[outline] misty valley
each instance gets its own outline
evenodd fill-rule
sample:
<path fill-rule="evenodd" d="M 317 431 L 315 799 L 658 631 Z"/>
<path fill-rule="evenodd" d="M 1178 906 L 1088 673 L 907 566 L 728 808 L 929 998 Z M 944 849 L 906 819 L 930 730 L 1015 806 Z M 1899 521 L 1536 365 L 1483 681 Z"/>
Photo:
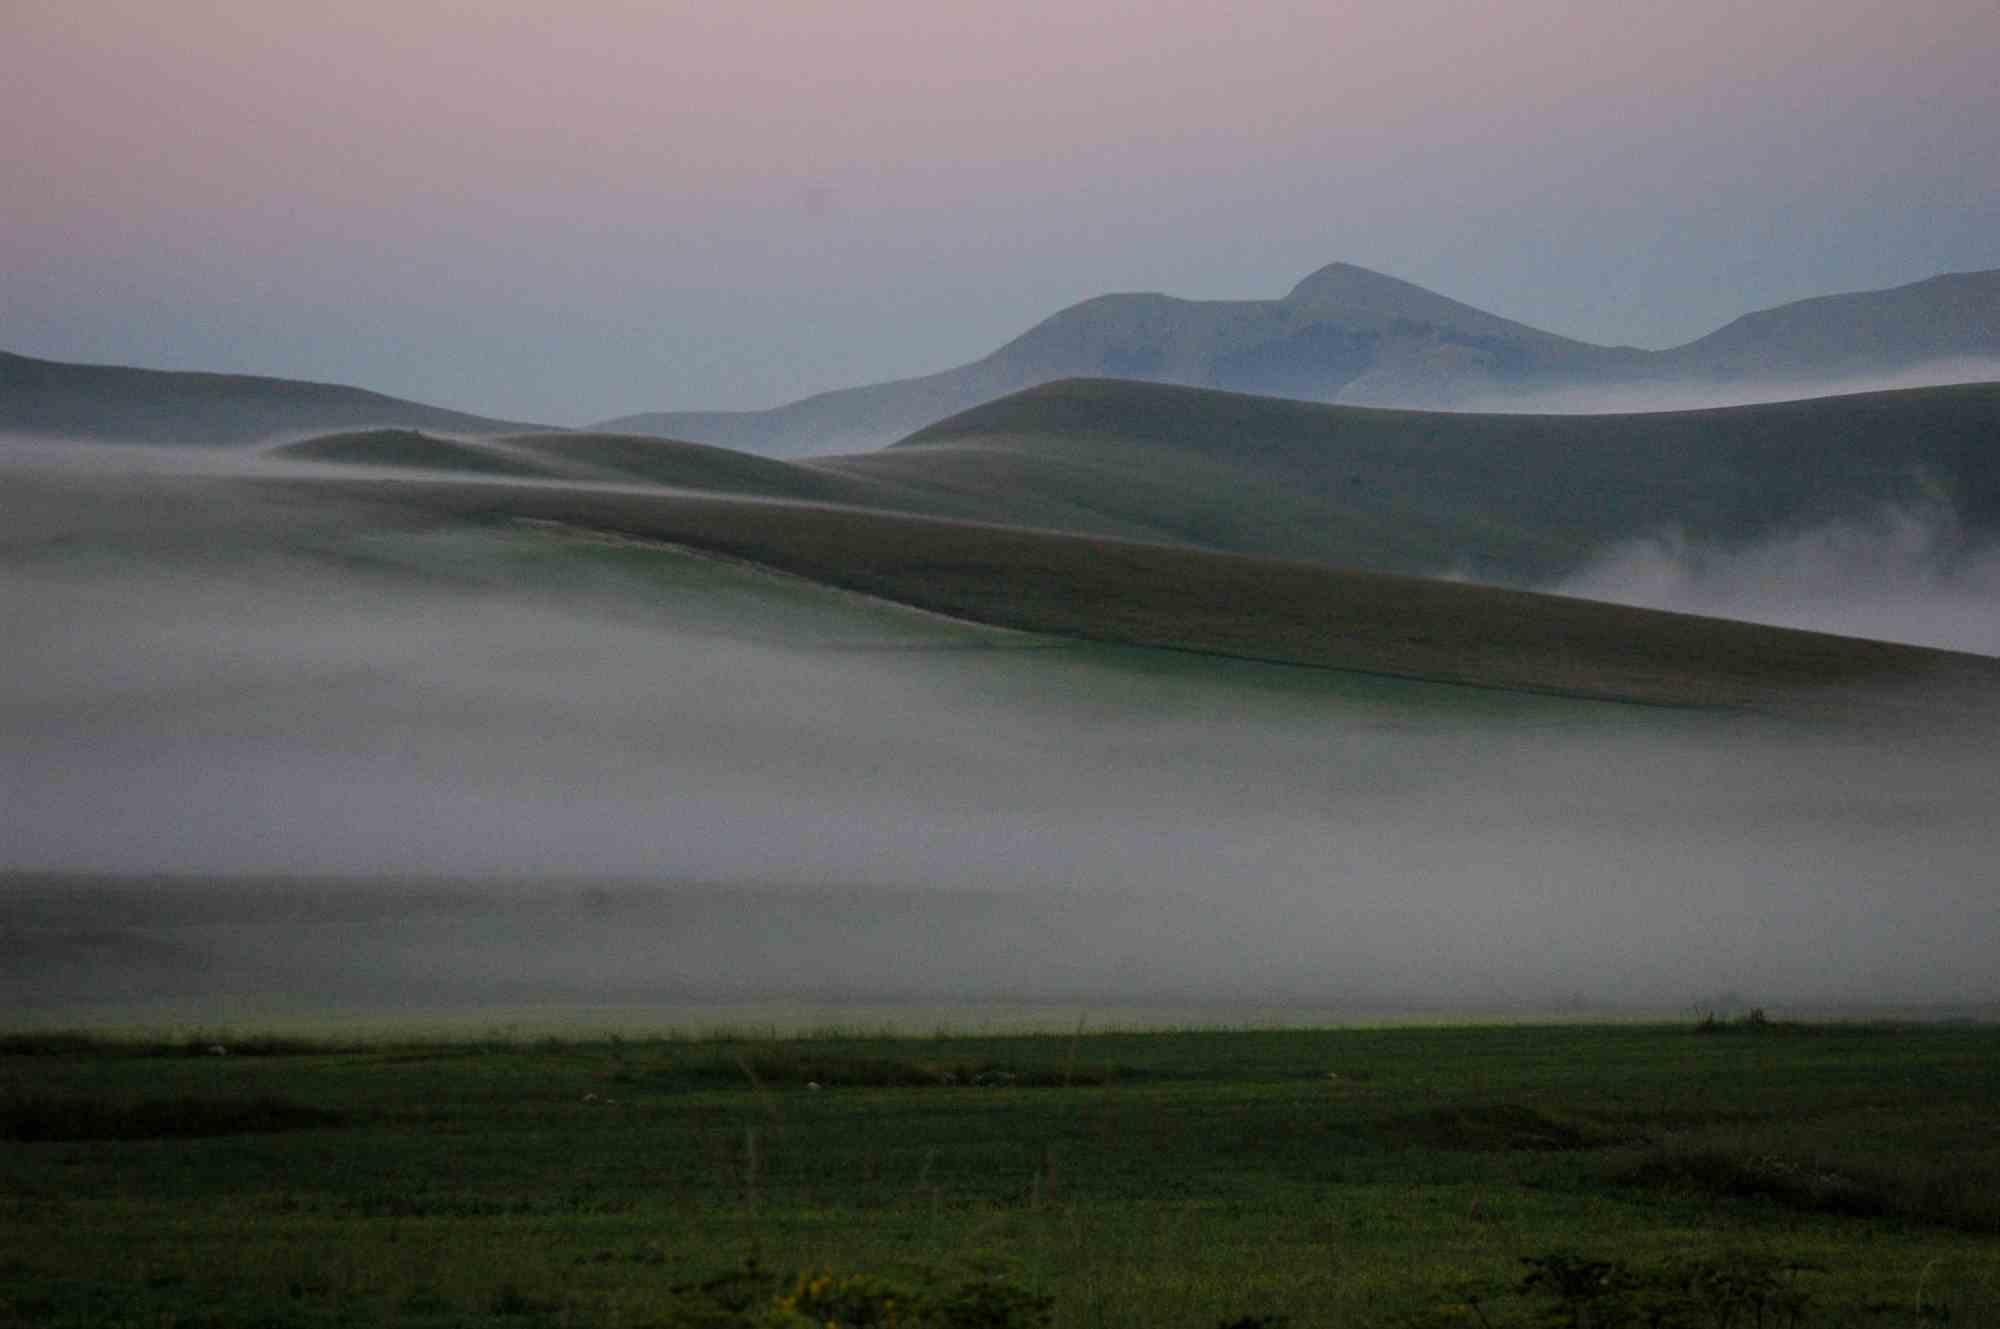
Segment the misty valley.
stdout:
<path fill-rule="evenodd" d="M 998 455 L 978 415 L 872 460 L 743 465 L 714 450 L 589 434 L 456 443 L 391 430 L 244 453 L 19 442 L 7 453 L 5 562 L 6 1002 L 21 1020 L 208 1021 L 496 1009 L 1089 1009 L 1327 1018 L 1427 1013 L 1681 1012 L 1731 992 L 1795 1010 L 1984 1012 L 1994 1001 L 1989 867 L 1999 846 L 1989 658 L 1609 606 L 1704 593 L 1711 614 L 1761 597 L 1794 616 L 1862 614 L 1883 636 L 1984 647 L 1993 621 L 1984 396 L 1945 389 L 1830 402 L 1830 413 L 1948 410 L 1968 449 L 1949 472 L 1931 429 L 1927 491 L 1874 507 L 1868 435 L 1851 499 L 1823 472 L 1807 508 L 1766 479 L 1761 509 L 1794 515 L 1747 528 L 1747 495 L 1598 534 L 1568 514 L 1564 552 L 1513 527 L 1496 542 L 1445 475 L 1482 473 L 1481 446 L 1516 448 L 1520 417 L 1454 417 L 1467 439 L 1384 513 L 1383 480 L 1294 497 L 1296 528 L 1259 521 L 1265 487 L 1330 471 L 1363 475 L 1402 418 L 1319 406 L 1260 420 L 1254 398 L 1176 400 L 1182 434 L 1149 441 L 1149 388 L 1031 392 L 994 426 L 1020 442 Z M 1313 542 L 1393 529 L 1380 572 L 1318 570 Z M 1093 459 L 1065 532 L 1034 466 L 1052 454 Z M 1187 423 L 1199 409 L 1226 410 L 1257 460 L 1229 462 Z M 1578 417 L 1550 429 L 1662 428 L 1659 417 Z M 1225 512 L 1212 484 L 1229 464 L 1250 497 Z M 1724 439 L 1792 407 L 1725 411 Z M 1484 563 L 1502 584 L 1411 578 Z M 1142 529 L 1119 466 L 1154 485 Z M 1512 590 L 1532 577 L 1589 601 Z M 1207 542 L 1162 538 L 1201 520 Z"/>
<path fill-rule="evenodd" d="M 1641 416 L 1431 415 L 1088 378 L 1048 383 L 947 418 L 882 451 L 785 460 L 624 433 L 371 426 L 225 448 L 20 437 L 0 449 L 0 1322 L 41 1327 L 652 1326 L 656 1329 L 1003 1329 L 1991 1323 L 1994 1315 L 1996 919 L 2000 387 L 1974 384 Z"/>
<path fill-rule="evenodd" d="M 0 0 L 0 1213 L 0 1329 L 1981 1329 L 2000 1326 L 2000 92 L 1995 0 L 1148 4 L 1062 0 L 284 4 Z"/>

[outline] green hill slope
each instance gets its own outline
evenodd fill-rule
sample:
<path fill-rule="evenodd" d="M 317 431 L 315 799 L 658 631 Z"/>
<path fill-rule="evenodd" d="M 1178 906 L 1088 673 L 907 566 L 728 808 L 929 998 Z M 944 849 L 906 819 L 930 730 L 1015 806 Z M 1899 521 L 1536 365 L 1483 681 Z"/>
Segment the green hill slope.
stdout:
<path fill-rule="evenodd" d="M 836 587 L 978 622 L 1060 636 L 1531 692 L 1674 705 L 1771 705 L 1879 686 L 1922 687 L 1935 698 L 2000 687 L 1999 660 L 1452 582 L 1338 569 L 1311 563 L 839 506 L 546 483 L 499 485 L 447 478 L 353 479 L 315 477 L 270 483 L 325 486 L 329 495 L 406 508 L 435 522 L 532 522 L 725 555 Z"/>
<path fill-rule="evenodd" d="M 836 504 L 1316 562 L 1353 569 L 1537 584 L 1570 574 L 1618 542 L 1669 532 L 1726 546 L 1772 538 L 1807 527 L 1876 517 L 1893 507 L 1949 516 L 1957 537 L 1971 547 L 2000 537 L 2000 384 L 1932 388 L 1703 411 L 1623 416 L 1470 415 L 1332 406 L 1127 381 L 1075 380 L 1042 386 L 958 415 L 879 453 L 787 463 L 697 445 L 604 435 L 538 435 L 485 445 L 554 473 L 748 496 Z M 340 444 L 345 460 L 408 465 L 409 442 L 387 435 Z M 325 440 L 288 451 L 329 457 Z M 451 463 L 438 448 L 430 464 Z"/>
<path fill-rule="evenodd" d="M 990 495 L 1063 495 L 1080 513 L 1067 529 L 1147 534 L 1180 542 L 1386 571 L 1429 573 L 1452 570 L 1506 580 L 1537 581 L 1565 574 L 1610 543 L 1667 530 L 1722 543 L 1748 542 L 1809 525 L 1876 515 L 1888 504 L 1949 505 L 1965 536 L 1975 540 L 2000 534 L 2000 384 L 1931 388 L 1712 410 L 1621 416 L 1532 416 L 1404 412 L 1318 405 L 1155 385 L 1081 380 L 1049 385 L 944 421 L 879 454 L 817 463 L 847 473 Z"/>
<path fill-rule="evenodd" d="M 0 352 L 0 432 L 149 444 L 238 445 L 289 435 L 340 430 L 397 427 L 477 434 L 513 432 L 533 427 L 410 402 L 353 387 L 255 376 L 178 372 L 48 361 Z"/>

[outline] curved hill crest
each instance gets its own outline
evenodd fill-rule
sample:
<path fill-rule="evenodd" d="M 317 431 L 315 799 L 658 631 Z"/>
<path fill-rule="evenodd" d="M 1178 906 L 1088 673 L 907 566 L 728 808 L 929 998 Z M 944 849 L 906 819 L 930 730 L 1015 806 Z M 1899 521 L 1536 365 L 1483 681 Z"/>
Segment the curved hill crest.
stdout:
<path fill-rule="evenodd" d="M 1888 507 L 1947 512 L 1968 546 L 2000 539 L 2000 384 L 1918 389 L 1644 416 L 1543 416 L 1422 412 L 1319 404 L 1121 380 L 1060 380 L 971 409 L 878 452 L 787 462 L 638 436 L 548 433 L 454 444 L 459 456 L 493 459 L 460 467 L 443 448 L 419 462 L 399 434 L 342 441 L 342 460 L 465 471 L 530 465 L 574 479 L 823 504 L 1194 547 L 1388 573 L 1468 575 L 1523 586 L 1568 576 L 1614 545 L 1666 531 L 1731 547 L 1817 525 L 1878 516 Z M 330 459 L 323 440 L 279 450 L 281 456 Z"/>
<path fill-rule="evenodd" d="M 104 441 L 201 446 L 240 445 L 327 431 L 401 427 L 477 435 L 516 432 L 537 427 L 424 405 L 349 386 L 260 376 L 171 371 L 52 361 L 0 352 L 0 432 Z"/>

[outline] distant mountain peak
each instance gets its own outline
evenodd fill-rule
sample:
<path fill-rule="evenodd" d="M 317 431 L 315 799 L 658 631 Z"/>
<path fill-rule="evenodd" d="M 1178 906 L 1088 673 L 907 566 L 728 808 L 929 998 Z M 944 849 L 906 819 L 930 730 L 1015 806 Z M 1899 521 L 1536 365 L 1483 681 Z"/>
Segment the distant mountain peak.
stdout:
<path fill-rule="evenodd" d="M 1937 362 L 1957 377 L 1999 377 L 1967 362 L 2000 358 L 2000 273 L 1945 274 L 1908 287 L 1802 302 L 1751 316 L 1688 346 L 1659 351 L 1592 345 L 1503 317 L 1351 262 L 1331 262 L 1301 279 L 1283 299 L 1189 300 L 1155 292 L 1106 293 L 1063 308 L 977 361 L 917 378 L 839 390 L 764 412 L 652 414 L 622 417 L 599 426 L 788 457 L 875 449 L 973 407 L 1034 385 L 1081 376 L 1164 383 L 1313 401 L 1451 410 L 1524 408 L 1520 403 L 1635 411 L 1759 396 L 1783 379 L 1781 395 L 1814 396 L 1812 385 Z"/>
<path fill-rule="evenodd" d="M 1431 306 L 1441 302 L 1450 303 L 1446 298 L 1415 284 L 1346 262 L 1334 262 L 1315 271 L 1299 281 L 1284 299 L 1285 304 L 1334 306 L 1361 311 L 1400 314 L 1414 306 Z"/>

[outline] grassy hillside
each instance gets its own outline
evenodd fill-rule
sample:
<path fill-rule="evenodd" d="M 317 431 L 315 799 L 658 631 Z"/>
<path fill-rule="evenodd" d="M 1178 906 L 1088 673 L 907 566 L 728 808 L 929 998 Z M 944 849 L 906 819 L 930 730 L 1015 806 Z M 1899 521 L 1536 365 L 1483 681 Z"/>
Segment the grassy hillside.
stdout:
<path fill-rule="evenodd" d="M 1074 380 L 1042 386 L 958 415 L 881 452 L 787 464 L 694 445 L 598 435 L 544 435 L 510 444 L 518 453 L 595 468 L 603 477 L 750 496 L 827 502 L 1324 563 L 1344 568 L 1423 575 L 1449 572 L 1514 584 L 1542 584 L 1568 574 L 1618 542 L 1669 532 L 1727 547 L 1781 536 L 1812 526 L 1876 518 L 1895 505 L 1950 519 L 1968 547 L 2000 535 L 2000 385 L 1965 385 L 1712 410 L 1627 416 L 1544 416 L 1429 413 L 1332 406 L 1120 380 Z M 408 448 L 389 439 L 341 446 L 351 460 L 403 461 Z"/>
<path fill-rule="evenodd" d="M 305 433 L 390 426 L 476 434 L 515 432 L 530 426 L 405 401 L 353 387 L 256 376 L 179 372 L 58 362 L 0 353 L 0 432 L 107 441 L 215 446 L 240 444 Z"/>
<path fill-rule="evenodd" d="M 1702 411 L 1612 416 L 1470 415 L 1331 407 L 1147 385 L 1086 381 L 1056 384 L 943 421 L 879 456 L 828 463 L 870 475 L 982 476 L 994 492 L 1036 488 L 1054 471 L 1090 468 L 1105 477 L 1097 486 L 1058 481 L 1081 501 L 1120 518 L 1143 514 L 1164 534 L 1194 543 L 1383 570 L 1422 572 L 1453 568 L 1503 580 L 1536 581 L 1560 575 L 1609 543 L 1669 530 L 1720 543 L 1741 543 L 1813 525 L 1876 515 L 1884 505 L 1948 502 L 1971 537 L 2000 533 L 2000 384 L 1925 389 Z"/>
<path fill-rule="evenodd" d="M 538 465 L 533 457 L 501 445 L 434 437 L 414 430 L 384 429 L 326 435 L 278 447 L 274 454 L 298 461 L 350 464 L 401 469 L 445 471 L 479 475 L 526 477 L 549 477 L 575 473 L 558 466 Z"/>
<path fill-rule="evenodd" d="M 1073 637 L 1511 689 L 1673 704 L 1757 705 L 1818 691 L 1894 682 L 1987 687 L 2000 681 L 2000 661 L 1473 585 L 1332 568 L 1309 563 L 841 507 L 544 485 L 504 486 L 442 480 L 322 482 L 346 496 L 405 507 L 451 521 L 530 519 L 717 552 L 843 588 L 999 626 Z"/>

